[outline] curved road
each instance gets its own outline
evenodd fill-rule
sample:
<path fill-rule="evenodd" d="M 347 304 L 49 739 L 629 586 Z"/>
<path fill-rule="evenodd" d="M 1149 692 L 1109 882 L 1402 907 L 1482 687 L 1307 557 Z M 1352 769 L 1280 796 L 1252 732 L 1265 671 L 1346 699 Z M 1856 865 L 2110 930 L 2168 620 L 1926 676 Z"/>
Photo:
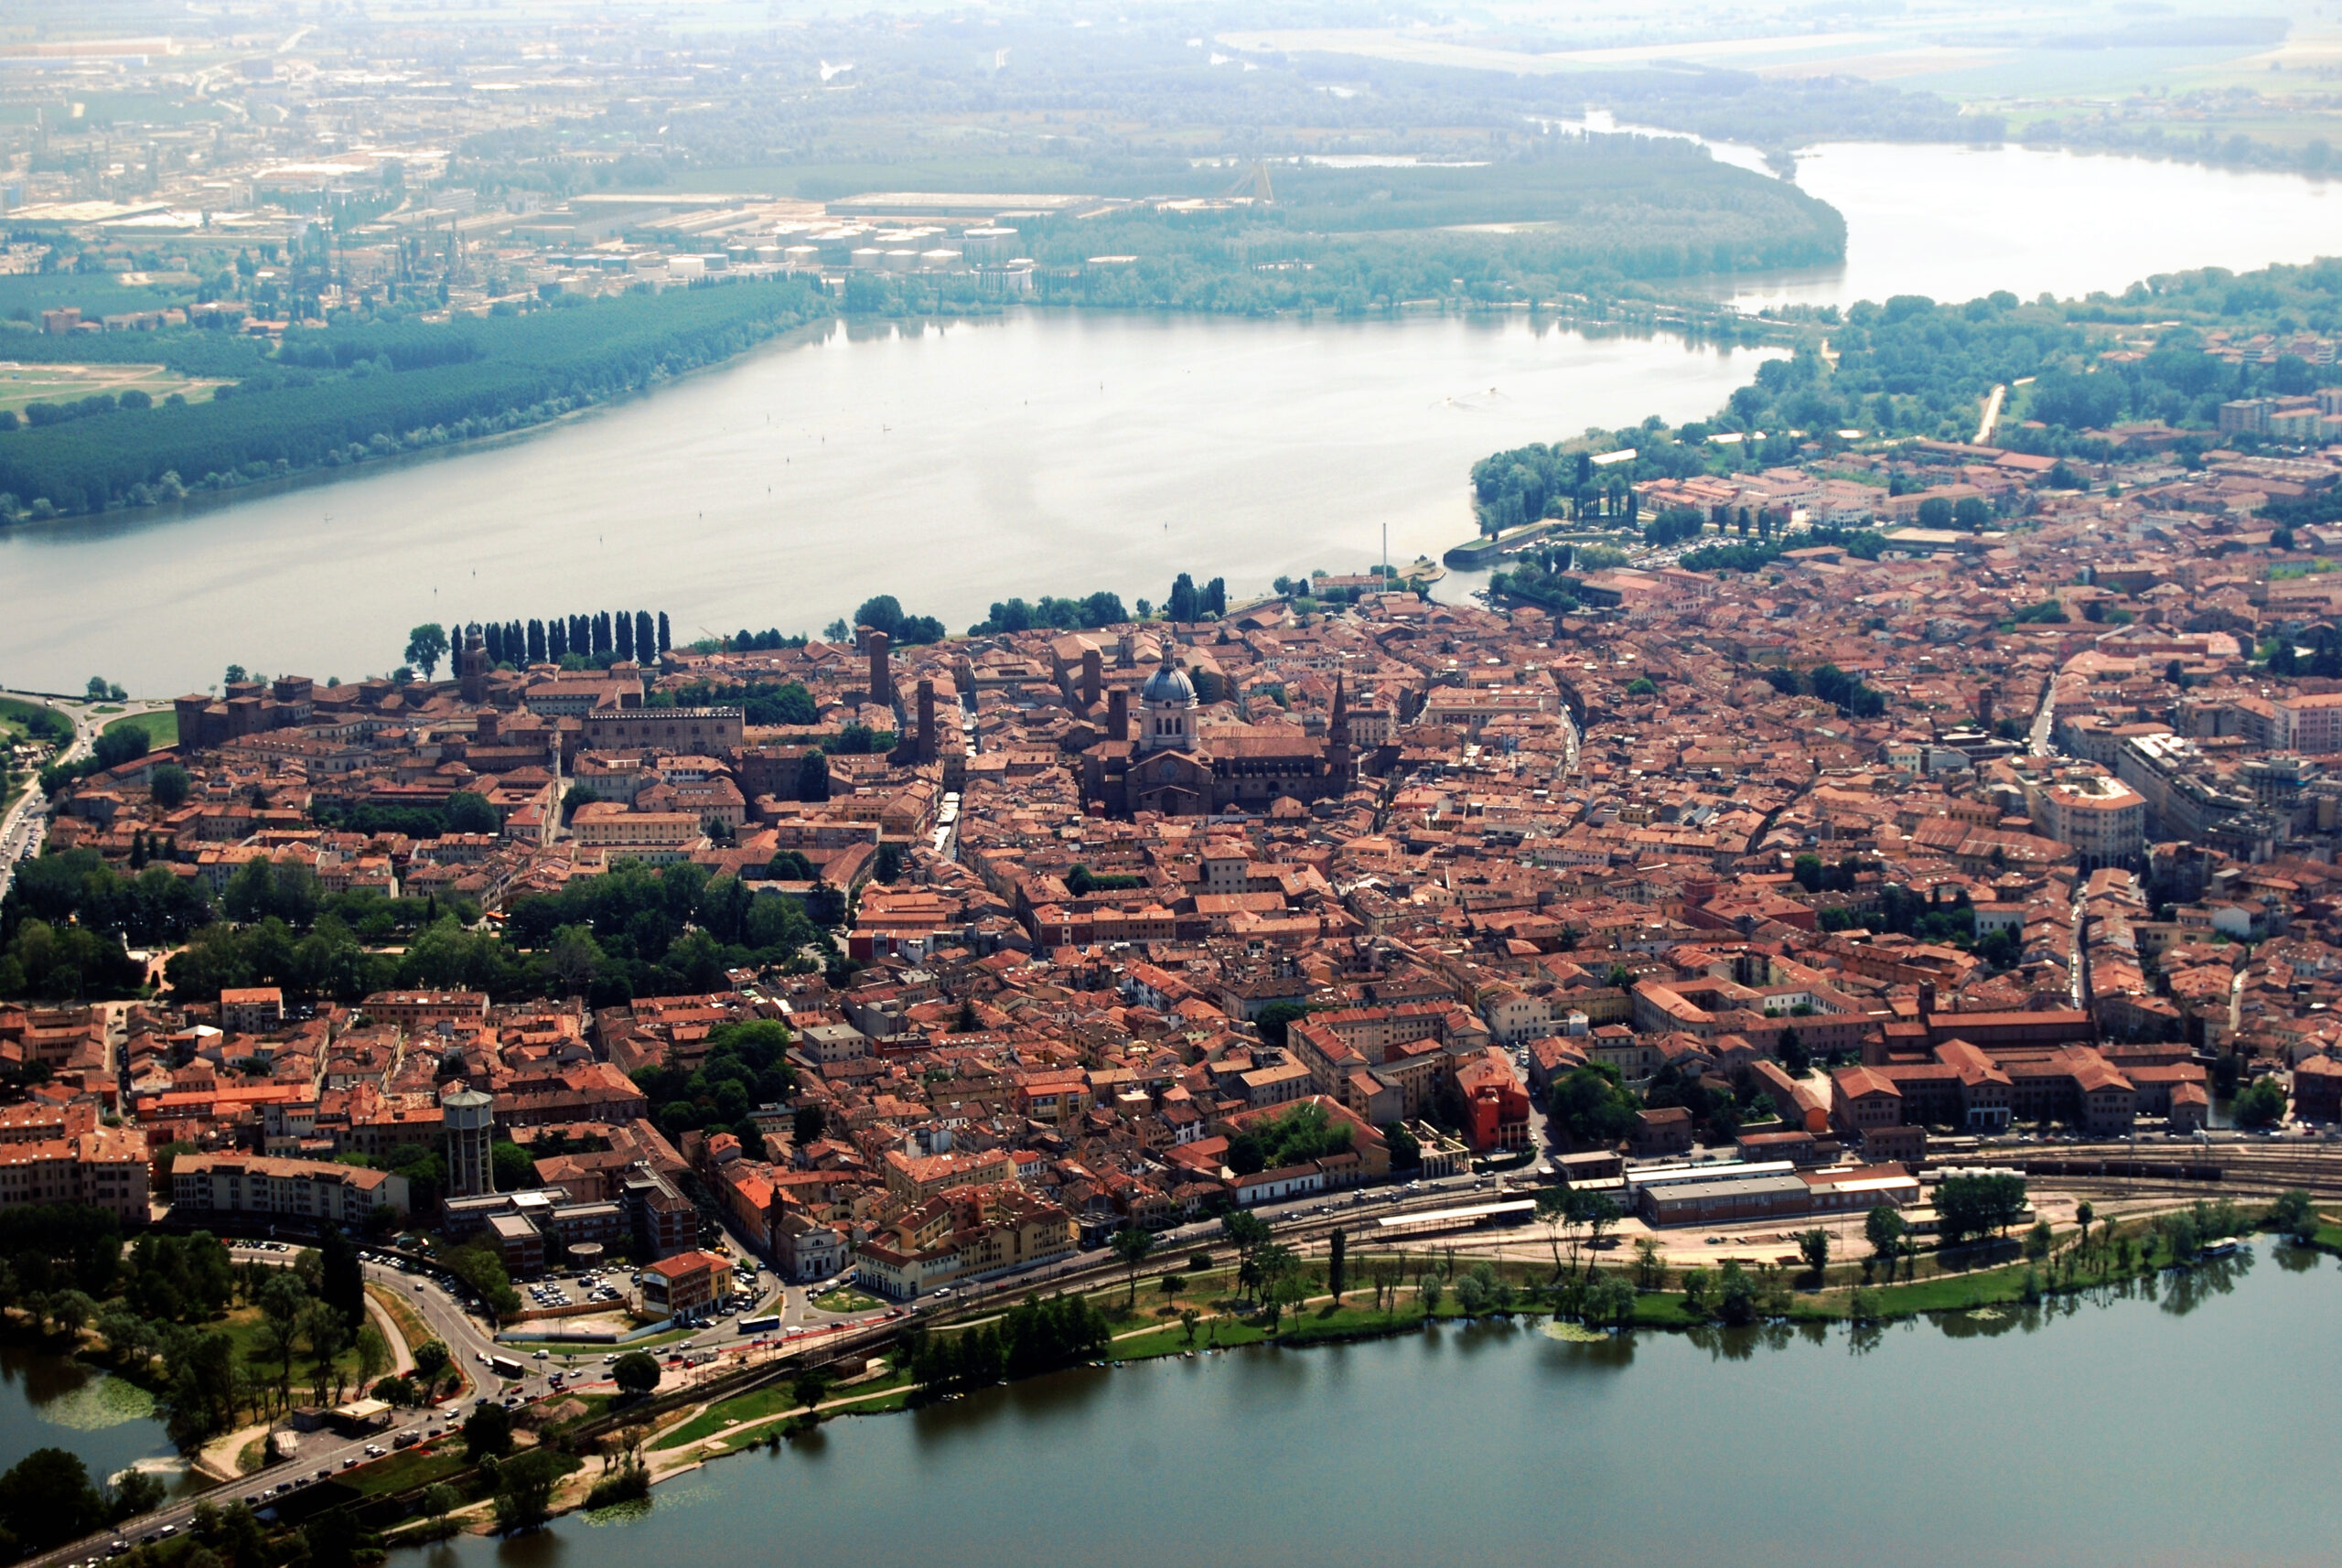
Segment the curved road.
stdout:
<path fill-rule="evenodd" d="M 306 1434 L 297 1459 L 172 1501 L 147 1514 L 123 1522 L 110 1530 L 23 1561 L 32 1568 L 45 1568 L 103 1559 L 110 1541 L 134 1542 L 167 1529 L 187 1529 L 197 1503 L 206 1501 L 218 1505 L 259 1498 L 284 1481 L 311 1484 L 319 1469 L 340 1475 L 345 1459 L 365 1460 L 369 1444 L 384 1447 L 402 1431 L 424 1432 L 435 1423 L 445 1425 L 458 1404 L 454 1401 L 435 1408 L 403 1413 L 405 1418 L 388 1431 L 349 1441 L 324 1433 Z M 363 1267 L 367 1279 L 400 1294 L 422 1316 L 427 1326 L 461 1358 L 477 1383 L 481 1357 L 494 1349 L 493 1335 L 436 1283 L 371 1262 Z M 288 1263 L 293 1253 L 238 1241 L 231 1249 L 238 1262 Z M 515 1387 L 525 1398 L 545 1391 L 543 1380 L 532 1375 Z"/>
<path fill-rule="evenodd" d="M 7 893 L 17 861 L 36 854 L 46 834 L 50 803 L 36 781 L 0 820 L 0 897 Z M 119 712 L 98 714 L 93 704 L 35 693 L 0 689 L 0 695 L 44 705 L 68 716 L 75 725 L 75 737 L 55 760 L 74 761 L 89 755 L 102 727 L 122 718 L 168 709 L 169 703 L 131 702 L 118 706 Z"/>

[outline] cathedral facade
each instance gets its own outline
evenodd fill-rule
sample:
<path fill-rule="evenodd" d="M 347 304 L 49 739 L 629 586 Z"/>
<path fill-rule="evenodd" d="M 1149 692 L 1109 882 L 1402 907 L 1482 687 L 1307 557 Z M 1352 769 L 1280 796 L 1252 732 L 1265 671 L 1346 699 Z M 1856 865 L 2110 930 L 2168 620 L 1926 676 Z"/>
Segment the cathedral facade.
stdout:
<path fill-rule="evenodd" d="M 1139 689 L 1138 735 L 1129 736 L 1128 714 L 1118 708 L 1109 721 L 1107 737 L 1083 753 L 1084 797 L 1112 815 L 1129 816 L 1144 811 L 1178 817 L 1265 811 L 1280 797 L 1307 803 L 1347 794 L 1356 779 L 1345 688 L 1338 679 L 1331 721 L 1322 740 L 1293 725 L 1219 725 L 1199 729 L 1201 706 L 1193 681 L 1173 663 L 1173 646 L 1166 643 L 1161 665 Z"/>

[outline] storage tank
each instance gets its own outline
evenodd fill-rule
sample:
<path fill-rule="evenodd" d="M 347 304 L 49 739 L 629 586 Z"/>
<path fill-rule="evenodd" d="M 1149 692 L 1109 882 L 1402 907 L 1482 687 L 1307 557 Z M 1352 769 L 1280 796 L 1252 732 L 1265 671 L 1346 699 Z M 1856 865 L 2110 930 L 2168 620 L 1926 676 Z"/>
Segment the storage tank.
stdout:
<path fill-rule="evenodd" d="M 883 263 L 886 270 L 892 273 L 908 273 L 914 270 L 918 263 L 919 252 L 909 248 L 897 248 L 886 251 L 883 255 Z"/>
<path fill-rule="evenodd" d="M 919 260 L 920 270 L 931 273 L 955 272 L 962 269 L 962 252 L 958 250 L 939 246 L 921 252 Z"/>
<path fill-rule="evenodd" d="M 1015 228 L 1001 226 L 983 226 L 967 229 L 960 237 L 961 248 L 965 260 L 972 267 L 1012 260 L 1020 243 L 1021 236 Z"/>
<path fill-rule="evenodd" d="M 851 266 L 857 270 L 879 270 L 886 261 L 886 252 L 875 247 L 858 247 L 852 251 L 850 260 Z"/>

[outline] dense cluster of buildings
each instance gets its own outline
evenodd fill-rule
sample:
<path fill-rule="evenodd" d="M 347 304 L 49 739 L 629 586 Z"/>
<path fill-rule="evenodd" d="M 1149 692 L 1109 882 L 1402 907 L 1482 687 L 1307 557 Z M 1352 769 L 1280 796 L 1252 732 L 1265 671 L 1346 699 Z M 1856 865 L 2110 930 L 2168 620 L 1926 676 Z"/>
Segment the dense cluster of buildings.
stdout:
<path fill-rule="evenodd" d="M 0 1009 L 0 1058 L 48 1070 L 0 1133 L 12 1194 L 124 1194 L 123 1170 L 173 1145 L 172 1203 L 328 1219 L 415 1206 L 401 1150 L 442 1155 L 435 1222 L 492 1241 L 520 1271 L 606 1252 L 684 1254 L 711 1218 L 800 1279 L 857 1262 L 872 1285 L 902 1296 L 1049 1260 L 1111 1232 L 1479 1161 L 1542 1160 L 1564 1131 L 1540 1106 L 1591 1066 L 1645 1096 L 1623 1148 L 1659 1160 L 1728 1139 L 1767 1185 L 1648 1199 L 1654 1222 L 1825 1210 L 1902 1187 L 1935 1137 L 2052 1124 L 2099 1136 L 2201 1128 L 2231 1085 L 2272 1078 L 2307 1121 L 2342 1116 L 2341 774 L 2340 527 L 2275 536 L 2257 509 L 2333 484 L 2332 464 L 2216 453 L 2185 468 L 2147 449 L 2113 470 L 2120 496 L 2028 489 L 2025 527 L 1943 548 L 1798 549 L 1751 576 L 1697 576 L 1653 563 L 1603 572 L 1615 601 L 1562 614 L 1367 591 L 1333 614 L 1279 598 L 1202 622 L 1005 633 L 898 649 L 885 635 L 575 668 L 494 666 L 465 638 L 452 681 L 325 686 L 291 677 L 181 702 L 182 746 L 88 778 L 59 800 L 51 840 L 221 887 L 252 859 L 306 867 L 323 886 L 465 897 L 493 912 L 639 862 L 691 864 L 833 919 L 850 966 L 732 973 L 715 990 L 614 1005 L 388 992 L 346 1007 L 264 987 L 123 1006 Z M 706 1059 L 711 1030 L 757 1019 L 789 1029 L 795 1090 L 714 1124 L 651 1104 L 639 1079 Z M 444 805 L 460 793 L 486 801 L 495 826 L 429 838 L 324 827 L 359 806 Z M 533 1155 L 532 1180 L 498 1192 L 489 1146 L 509 1138 Z M 1825 665 L 1881 698 L 1863 717 L 1812 692 Z M 779 691 L 803 724 L 751 724 L 747 700 Z M 184 799 L 156 798 L 167 764 L 187 773 Z"/>

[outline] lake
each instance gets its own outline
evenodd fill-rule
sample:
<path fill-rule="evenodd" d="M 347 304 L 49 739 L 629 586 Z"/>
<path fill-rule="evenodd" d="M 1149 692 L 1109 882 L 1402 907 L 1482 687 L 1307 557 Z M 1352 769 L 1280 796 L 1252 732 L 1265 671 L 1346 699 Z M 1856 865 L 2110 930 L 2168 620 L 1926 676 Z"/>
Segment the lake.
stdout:
<path fill-rule="evenodd" d="M 1832 1561 L 2311 1564 L 2333 1561 L 2333 1519 L 2315 1478 L 2342 1460 L 2342 1374 L 2310 1350 L 2338 1289 L 2335 1261 L 2261 1243 L 2239 1260 L 2132 1296 L 1900 1325 L 1858 1337 L 1844 1328 L 1640 1335 L 1595 1347 L 1558 1343 L 1531 1329 L 1489 1325 L 1341 1348 L 1258 1351 L 1060 1374 L 910 1414 L 833 1421 L 810 1443 L 728 1458 L 657 1489 L 648 1517 L 600 1525 L 575 1516 L 510 1542 L 467 1538 L 431 1551 L 430 1568 L 619 1568 L 634 1563 L 806 1562 L 1027 1568 L 1032 1564 L 1202 1568 L 1269 1563 L 1803 1564 Z"/>
<path fill-rule="evenodd" d="M 1906 293 L 1961 301 L 2004 288 L 2028 300 L 2046 291 L 2068 298 L 2100 290 L 2115 294 L 2154 274 L 2214 265 L 2240 271 L 2342 253 L 2342 186 L 2283 174 L 2025 148 L 1832 144 L 1799 151 L 1796 176 L 1801 188 L 1838 208 L 1849 219 L 1848 254 L 1844 266 L 1733 284 L 1724 290 L 1745 310 L 1779 303 L 1842 304 Z"/>
<path fill-rule="evenodd" d="M 78 692 L 93 673 L 160 696 L 218 682 L 226 663 L 349 680 L 392 668 L 413 624 L 634 607 L 672 613 L 678 639 L 769 627 L 813 632 L 879 591 L 962 630 L 999 598 L 1108 590 L 1162 602 L 1179 571 L 1258 591 L 1282 574 L 1363 570 L 1388 542 L 1394 562 L 1439 552 L 1472 534 L 1466 470 L 1490 450 L 1656 415 L 1673 421 L 1713 412 L 1765 357 L 1646 336 L 1594 337 L 1513 316 L 1302 322 L 1032 311 L 941 325 L 830 324 L 645 396 L 493 448 L 424 458 L 367 477 L 166 516 L 118 517 L 1 534 L 0 685 Z"/>
<path fill-rule="evenodd" d="M 1380 557 L 1385 526 L 1393 560 L 1438 552 L 1472 532 L 1465 480 L 1469 463 L 1503 446 L 1714 411 L 1761 359 L 1652 338 L 1597 337 L 1513 317 L 1305 322 L 1028 312 L 952 325 L 831 324 L 652 394 L 515 441 L 204 509 L 11 530 L 0 537 L 0 685 L 74 692 L 98 673 L 147 696 L 216 684 L 227 664 L 349 680 L 395 665 L 413 624 L 634 607 L 669 611 L 688 636 L 749 629 L 815 630 L 878 591 L 962 628 L 1002 597 L 1110 590 L 1161 602 L 1178 571 L 1259 592 L 1279 575 L 1359 568 Z M 2339 248 L 2329 188 L 2295 177 L 2025 150 L 1860 145 L 1814 148 L 1799 161 L 1799 180 L 1848 215 L 1849 261 L 1830 272 L 1718 283 L 1743 303 L 2120 288 L 2156 270 L 2214 263 L 2244 268 Z"/>
<path fill-rule="evenodd" d="M 186 1476 L 185 1468 L 155 1413 L 154 1400 L 144 1389 L 71 1359 L 34 1349 L 20 1343 L 0 1343 L 0 1468 L 5 1468 L 38 1447 L 59 1447 L 80 1455 L 98 1481 L 132 1467 L 146 1468 L 174 1482 Z"/>

